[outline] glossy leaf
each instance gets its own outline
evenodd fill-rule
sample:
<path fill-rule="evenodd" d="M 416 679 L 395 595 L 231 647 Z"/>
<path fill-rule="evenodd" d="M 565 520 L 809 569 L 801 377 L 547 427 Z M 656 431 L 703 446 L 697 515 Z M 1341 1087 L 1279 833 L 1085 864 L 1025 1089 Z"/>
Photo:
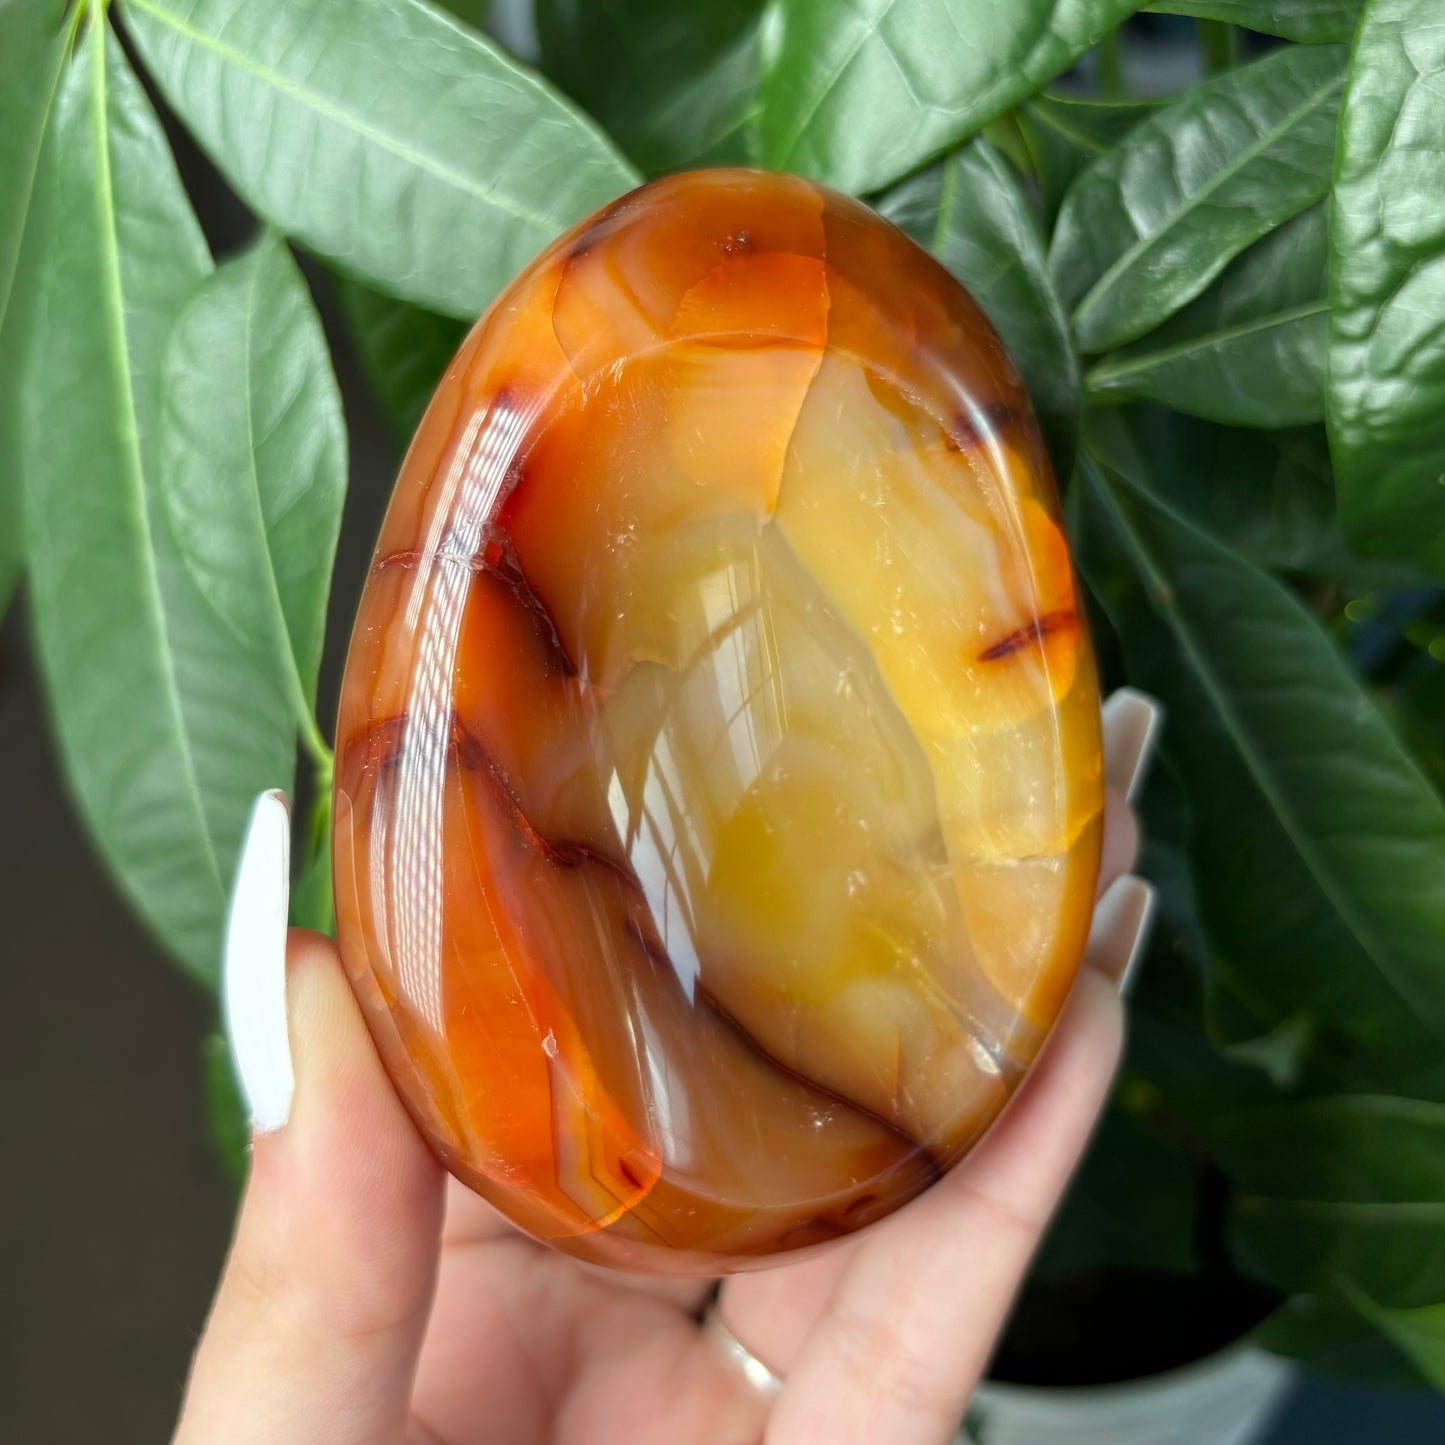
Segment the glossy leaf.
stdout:
<path fill-rule="evenodd" d="M 38 652 L 66 773 L 100 850 L 163 941 L 197 974 L 210 974 L 216 962 L 229 861 L 211 831 L 205 805 L 206 756 L 214 755 L 193 710 L 199 700 L 178 655 L 168 591 L 179 572 L 174 556 L 161 560 L 165 531 L 153 488 L 159 427 L 155 395 L 166 335 L 191 291 L 210 271 L 210 259 L 179 182 L 158 121 L 105 26 L 94 22 L 63 82 L 38 175 L 36 226 L 44 244 L 27 249 L 17 284 L 33 296 L 32 325 L 23 341 L 20 458 L 25 484 L 31 596 Z M 85 481 L 85 505 L 77 505 L 77 478 Z"/>
<path fill-rule="evenodd" d="M 320 321 L 305 282 L 282 241 L 272 235 L 221 269 L 198 289 L 177 320 L 164 357 L 161 380 L 163 426 L 156 479 L 167 529 L 193 584 L 231 634 L 233 646 L 249 656 L 248 672 L 292 711 L 292 735 L 298 730 L 324 766 L 329 755 L 313 716 L 332 565 L 346 485 L 346 439 L 340 399 Z"/>
<path fill-rule="evenodd" d="M 1411 555 L 1445 577 L 1445 249 L 1445 25 L 1424 23 L 1419 0 L 1370 0 L 1357 44 L 1340 130 L 1340 153 L 1332 213 L 1333 255 L 1331 297 L 1329 422 L 1346 527 L 1362 548 Z"/>
<path fill-rule="evenodd" d="M 1304 1012 L 1315 1024 L 1323 1066 L 1366 1087 L 1442 1087 L 1439 1039 L 1445 1035 L 1445 809 L 1319 624 L 1284 587 L 1163 503 L 1123 429 L 1105 417 L 1091 429 L 1092 465 L 1079 548 L 1085 574 L 1122 638 L 1131 680 L 1162 697 L 1170 718 L 1167 751 L 1179 770 L 1194 817 L 1191 850 L 1203 919 L 1213 947 L 1214 985 L 1230 991 L 1260 1038 Z"/>
<path fill-rule="evenodd" d="M 543 70 L 605 127 L 616 142 L 646 174 L 658 174 L 691 166 L 743 163 L 749 156 L 748 132 L 755 120 L 760 71 L 759 28 L 766 0 L 711 0 L 699 5 L 680 5 L 674 0 L 538 0 L 536 14 Z"/>
<path fill-rule="evenodd" d="M 1203 294 L 1143 340 L 1105 358 L 1086 373 L 1085 384 L 1094 397 L 1101 399 L 1148 398 L 1190 414 L 1234 426 L 1279 428 L 1323 421 L 1328 301 L 1326 295 L 1327 215 L 1318 205 L 1287 222 L 1240 255 Z"/>
<path fill-rule="evenodd" d="M 468 330 L 464 323 L 392 298 L 347 278 L 338 278 L 337 294 L 366 376 L 398 441 L 404 447 L 409 444 L 441 378 Z"/>
<path fill-rule="evenodd" d="M 1321 199 L 1329 188 L 1345 55 L 1340 47 L 1294 47 L 1205 82 L 1141 123 L 1117 148 L 1095 161 L 1076 181 L 1061 209 L 1049 257 L 1082 350 L 1103 351 L 1143 335 L 1200 293 L 1234 257 L 1273 228 Z"/>
<path fill-rule="evenodd" d="M 489 42 L 414 0 L 337 4 L 332 0 L 294 0 L 286 5 L 239 5 L 233 0 L 124 0 L 130 32 L 163 93 L 244 200 L 266 219 L 342 269 L 402 298 L 448 314 L 473 319 L 515 273 L 561 230 L 633 184 L 637 178 L 597 128 Z"/>
<path fill-rule="evenodd" d="M 1051 227 L 1064 198 L 1075 178 L 1089 163 L 1121 142 L 1140 122 L 1161 109 L 1155 101 L 1093 101 L 1042 93 L 1023 103 L 1015 113 L 1038 179 L 1047 220 Z"/>
<path fill-rule="evenodd" d="M 1278 1287 L 1319 1293 L 1334 1290 L 1343 1279 L 1357 1286 L 1382 1305 L 1411 1308 L 1445 1299 L 1445 1105 L 1379 1095 L 1347 1095 L 1289 1103 L 1223 1118 L 1212 1129 L 1212 1144 L 1237 1187 L 1231 1223 L 1234 1250 L 1244 1268 Z"/>
<path fill-rule="evenodd" d="M 1063 309 L 1052 285 L 1037 225 L 1015 173 L 997 150 L 980 137 L 939 164 L 903 182 L 876 200 L 877 209 L 932 253 L 968 289 L 998 331 L 1022 375 L 1048 439 L 1057 472 L 1068 476 L 1077 439 L 1079 407 L 1078 376 Z"/>
<path fill-rule="evenodd" d="M 1193 16 L 1240 26 L 1254 31 L 1304 43 L 1338 42 L 1351 39 L 1365 0 L 1156 0 L 1147 7 L 1151 12 Z"/>
<path fill-rule="evenodd" d="M 862 0 L 843 6 L 832 0 L 777 0 L 765 29 L 760 141 L 763 164 L 804 174 L 857 193 L 881 189 L 981 129 L 988 121 L 1062 72 L 1137 6 L 1137 0 L 978 0 L 964 8 L 944 0 Z"/>
<path fill-rule="evenodd" d="M 1372 1299 L 1363 1291 L 1355 1288 L 1347 1291 L 1356 1308 L 1409 1359 L 1435 1388 L 1445 1390 L 1445 1302 L 1427 1304 L 1413 1308 L 1386 1308 Z"/>
<path fill-rule="evenodd" d="M 65 0 L 0 0 L 0 618 L 5 612 L 21 571 L 23 555 L 20 480 L 15 464 L 17 441 L 15 406 L 21 380 L 16 368 L 20 322 L 10 322 L 12 288 L 28 226 L 37 168 L 44 136 L 56 95 L 73 28 L 65 23 Z"/>
<path fill-rule="evenodd" d="M 36 639 L 67 773 L 101 851 L 157 934 L 195 975 L 214 977 L 229 878 L 252 799 L 260 788 L 291 785 L 299 726 L 323 755 L 309 716 L 344 463 L 335 391 L 310 297 L 275 241 L 215 273 L 155 116 L 104 24 L 93 24 L 81 58 L 66 75 L 42 165 L 37 222 L 47 245 L 22 282 L 36 298 L 25 342 L 22 447 Z"/>

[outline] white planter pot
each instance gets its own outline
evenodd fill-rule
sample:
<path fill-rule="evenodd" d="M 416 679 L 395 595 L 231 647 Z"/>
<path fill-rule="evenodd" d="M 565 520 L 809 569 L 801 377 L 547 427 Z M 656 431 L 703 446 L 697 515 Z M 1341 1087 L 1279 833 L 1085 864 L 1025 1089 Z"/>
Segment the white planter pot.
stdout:
<path fill-rule="evenodd" d="M 1258 1440 L 1281 1404 L 1294 1376 L 1292 1364 L 1245 1345 L 1236 1345 L 1188 1366 L 1135 1381 L 1083 1388 L 1048 1388 L 985 1383 L 975 1393 L 966 1431 L 958 1438 L 967 1445 L 1250 1445 Z"/>

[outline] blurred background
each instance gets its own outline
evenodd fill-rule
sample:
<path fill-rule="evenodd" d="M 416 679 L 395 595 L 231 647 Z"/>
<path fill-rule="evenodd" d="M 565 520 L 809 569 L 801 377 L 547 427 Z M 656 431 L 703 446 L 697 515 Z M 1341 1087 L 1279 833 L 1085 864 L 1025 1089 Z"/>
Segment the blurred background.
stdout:
<path fill-rule="evenodd" d="M 27 648 L 27 611 L 23 594 L 10 609 L 0 633 L 0 795 L 7 805 L 0 871 L 0 1060 L 7 1187 L 0 1194 L 5 1339 L 0 1340 L 0 1441 L 42 1445 L 164 1440 L 173 1424 L 184 1376 L 228 1240 L 235 1190 L 208 1130 L 204 1041 L 216 1028 L 213 1000 L 166 959 L 116 893 L 66 799 Z M 323 271 L 308 270 L 328 329 L 350 429 L 351 474 L 321 684 L 320 717 L 330 718 L 352 613 L 399 457 L 392 435 L 372 400 Z M 1267 1437 L 1271 1445 L 1419 1445 L 1445 1440 L 1445 1402 L 1435 1395 L 1302 1377 Z M 1130 90 L 1138 95 L 1173 93 L 1199 77 L 1189 20 L 1145 16 L 1136 20 L 1125 55 Z M 252 221 L 177 125 L 168 126 L 189 192 L 218 259 L 251 237 Z M 525 54 L 532 42 L 525 21 L 503 8 L 493 19 L 507 44 Z M 1085 89 L 1091 77 L 1083 70 L 1063 83 Z"/>

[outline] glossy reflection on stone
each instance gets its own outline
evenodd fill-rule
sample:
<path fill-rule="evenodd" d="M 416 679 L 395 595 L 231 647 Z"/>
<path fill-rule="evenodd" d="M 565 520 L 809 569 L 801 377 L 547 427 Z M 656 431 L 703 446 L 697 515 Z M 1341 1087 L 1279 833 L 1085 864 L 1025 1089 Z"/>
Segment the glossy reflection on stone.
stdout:
<path fill-rule="evenodd" d="M 415 438 L 389 510 L 354 632 L 340 713 L 334 873 L 342 951 L 386 1063 L 415 1117 L 453 1171 L 536 1237 L 592 1260 L 683 1273 L 735 1268 L 840 1235 L 891 1212 L 959 1160 L 994 1118 L 1034 1058 L 1072 980 L 1087 932 L 1098 862 L 1102 784 L 1096 682 L 1046 456 L 1016 371 L 970 297 L 913 244 L 856 202 L 785 176 L 723 171 L 677 176 L 631 194 L 554 244 L 492 307 L 454 360 Z"/>

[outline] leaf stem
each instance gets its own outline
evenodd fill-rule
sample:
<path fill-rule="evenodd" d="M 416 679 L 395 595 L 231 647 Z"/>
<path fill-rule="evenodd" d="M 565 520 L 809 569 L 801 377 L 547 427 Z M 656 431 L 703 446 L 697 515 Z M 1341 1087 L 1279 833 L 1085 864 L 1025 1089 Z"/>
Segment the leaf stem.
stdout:
<path fill-rule="evenodd" d="M 307 822 L 305 861 L 291 892 L 291 923 L 334 936 L 335 916 L 330 869 L 332 792 L 329 768 L 325 777 L 318 777 L 316 797 Z"/>
<path fill-rule="evenodd" d="M 1103 100 L 1114 101 L 1126 99 L 1128 94 L 1123 57 L 1123 25 L 1109 31 L 1097 46 L 1098 82 L 1100 95 Z"/>
<path fill-rule="evenodd" d="M 302 745 L 315 766 L 318 787 L 329 790 L 334 770 L 334 755 L 310 710 L 304 707 L 298 710 L 299 731 Z"/>
<path fill-rule="evenodd" d="M 1225 73 L 1235 68 L 1241 60 L 1240 33 L 1238 27 L 1223 21 L 1199 20 L 1198 26 L 1205 76 L 1213 76 Z"/>
<path fill-rule="evenodd" d="M 1032 155 L 1018 121 L 1016 111 L 1008 111 L 986 126 L 983 133 L 984 139 L 994 146 L 1009 160 L 1020 175 L 1030 180 L 1037 180 L 1037 172 Z"/>

